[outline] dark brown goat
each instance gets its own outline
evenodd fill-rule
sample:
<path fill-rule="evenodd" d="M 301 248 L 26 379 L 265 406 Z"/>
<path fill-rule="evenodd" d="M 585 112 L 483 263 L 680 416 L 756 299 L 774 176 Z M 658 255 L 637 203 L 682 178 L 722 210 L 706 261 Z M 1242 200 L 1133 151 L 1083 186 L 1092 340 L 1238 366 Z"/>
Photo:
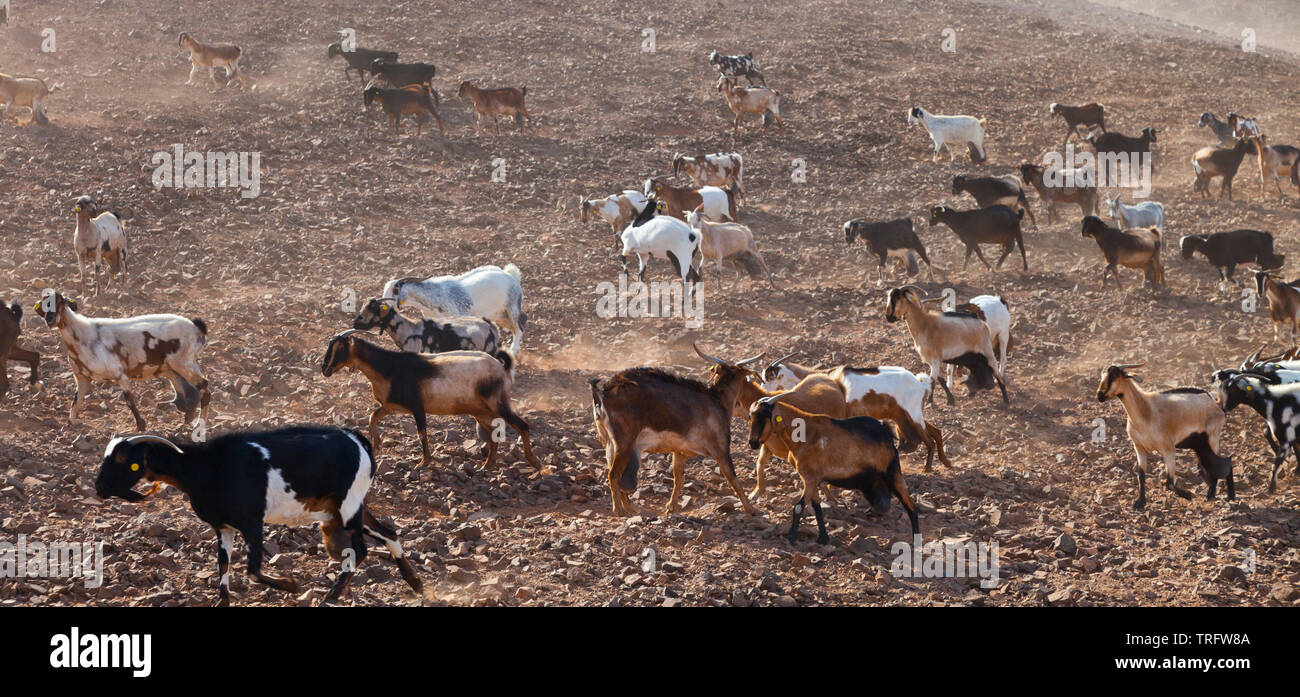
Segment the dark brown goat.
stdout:
<path fill-rule="evenodd" d="M 946 225 L 959 237 L 966 248 L 963 270 L 967 266 L 972 252 L 992 271 L 991 267 L 977 245 L 984 243 L 1001 244 L 1004 253 L 997 263 L 998 269 L 1011 252 L 1018 246 L 1024 263 L 1024 270 L 1028 270 L 1026 254 L 1020 224 L 1023 214 L 1003 205 L 996 205 L 987 208 L 962 211 L 943 206 L 932 206 L 929 222 L 931 227 L 940 222 Z"/>
<path fill-rule="evenodd" d="M 1080 125 L 1088 128 L 1099 127 L 1102 132 L 1106 132 L 1104 119 L 1105 107 L 1098 103 L 1090 102 L 1079 106 L 1072 106 L 1055 103 L 1049 105 L 1050 113 L 1062 116 L 1065 120 L 1067 125 L 1067 133 L 1063 144 L 1063 148 L 1072 136 L 1080 136 L 1077 130 Z"/>
<path fill-rule="evenodd" d="M 8 391 L 7 361 L 11 360 L 27 362 L 30 369 L 30 383 L 34 389 L 40 389 L 38 375 L 39 353 L 22 348 L 16 344 L 21 331 L 22 306 L 15 301 L 8 307 L 0 306 L 0 397 Z"/>
<path fill-rule="evenodd" d="M 1023 188 L 1012 176 L 998 177 L 974 177 L 966 175 L 957 175 L 953 177 L 952 190 L 953 195 L 959 195 L 963 192 L 970 193 L 976 200 L 979 207 L 984 208 L 999 204 L 1014 208 L 1021 206 L 1036 228 L 1036 221 L 1030 208 Z"/>
<path fill-rule="evenodd" d="M 1090 215 L 1083 219 L 1081 234 L 1083 238 L 1093 238 L 1098 244 L 1107 263 L 1102 275 L 1102 285 L 1104 289 L 1108 274 L 1114 274 L 1119 290 L 1123 290 L 1118 269 L 1119 265 L 1136 269 L 1142 269 L 1153 290 L 1160 288 L 1164 283 L 1164 274 L 1161 259 L 1161 242 L 1159 230 L 1155 228 L 1122 231 L 1107 225 L 1098 217 Z"/>
<path fill-rule="evenodd" d="M 1073 172 L 1061 172 L 1063 178 L 1070 182 L 1066 186 L 1049 186 L 1045 179 L 1045 172 L 1043 167 L 1029 163 L 1023 163 L 1020 168 L 1021 179 L 1026 184 L 1032 186 L 1049 209 L 1048 222 L 1052 222 L 1056 217 L 1056 204 L 1061 203 L 1075 203 L 1079 206 L 1083 215 L 1095 214 L 1099 209 L 1099 198 L 1097 188 L 1091 183 L 1084 185 L 1078 182 Z"/>
<path fill-rule="evenodd" d="M 679 376 L 661 369 L 644 367 L 624 370 L 607 379 L 592 379 L 593 416 L 598 438 L 605 447 L 608 466 L 608 480 L 614 514 L 629 515 L 635 511 L 627 492 L 635 491 L 641 455 L 654 453 L 672 453 L 674 487 L 664 512 L 671 513 L 676 510 L 684 480 L 684 462 L 687 457 L 710 457 L 714 459 L 747 513 L 756 513 L 737 480 L 730 450 L 730 418 L 743 384 L 750 372 L 742 366 L 758 356 L 734 364 L 704 353 L 694 346 L 697 354 L 710 362 L 708 383 Z"/>
<path fill-rule="evenodd" d="M 414 115 L 417 121 L 417 137 L 421 134 L 426 114 L 431 115 L 438 125 L 440 133 L 445 136 L 443 125 L 436 106 L 436 95 L 428 83 L 409 85 L 395 89 L 387 89 L 372 85 L 364 91 L 364 104 L 368 106 L 377 100 L 388 115 L 396 133 L 400 133 L 400 121 L 403 116 Z"/>

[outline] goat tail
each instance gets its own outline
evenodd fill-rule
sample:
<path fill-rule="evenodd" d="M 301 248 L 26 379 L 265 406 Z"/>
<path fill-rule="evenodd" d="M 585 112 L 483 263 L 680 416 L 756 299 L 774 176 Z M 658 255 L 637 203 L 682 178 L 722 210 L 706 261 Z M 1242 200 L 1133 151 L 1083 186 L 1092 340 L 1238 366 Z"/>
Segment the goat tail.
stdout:
<path fill-rule="evenodd" d="M 509 262 L 503 269 L 503 271 L 514 278 L 517 282 L 521 280 L 520 269 L 514 264 Z"/>
<path fill-rule="evenodd" d="M 508 376 L 513 380 L 515 375 L 516 360 L 513 353 L 507 348 L 503 346 L 499 348 L 492 354 L 494 358 L 500 362 Z"/>
<path fill-rule="evenodd" d="M 1293 163 L 1291 169 L 1291 182 L 1293 186 L 1300 187 L 1300 158 L 1297 158 Z"/>
<path fill-rule="evenodd" d="M 208 332 L 208 328 L 205 321 L 199 318 L 190 318 L 195 327 L 199 329 L 201 336 L 201 343 L 206 344 L 206 337 Z"/>
<path fill-rule="evenodd" d="M 598 412 L 603 413 L 604 410 L 602 398 L 602 391 L 600 387 L 601 379 L 599 378 L 590 378 L 588 381 L 592 392 L 593 408 Z"/>
<path fill-rule="evenodd" d="M 21 321 L 23 309 L 20 303 L 16 301 L 12 301 L 9 307 L 9 311 L 13 314 L 16 320 Z"/>

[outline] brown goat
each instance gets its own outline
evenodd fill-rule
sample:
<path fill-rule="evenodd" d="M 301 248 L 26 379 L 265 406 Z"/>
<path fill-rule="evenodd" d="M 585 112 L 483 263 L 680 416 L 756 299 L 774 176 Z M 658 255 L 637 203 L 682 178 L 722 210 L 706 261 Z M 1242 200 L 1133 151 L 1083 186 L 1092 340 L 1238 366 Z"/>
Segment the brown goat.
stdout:
<path fill-rule="evenodd" d="M 1143 270 L 1147 280 L 1151 281 L 1153 290 L 1159 289 L 1164 283 L 1164 273 L 1161 261 L 1161 238 L 1158 228 L 1121 230 L 1107 225 L 1098 217 L 1089 215 L 1082 222 L 1081 236 L 1085 238 L 1091 237 L 1097 242 L 1107 263 L 1102 276 L 1102 285 L 1104 289 L 1108 274 L 1114 274 L 1119 290 L 1123 290 L 1117 266 Z"/>
<path fill-rule="evenodd" d="M 239 78 L 241 90 L 245 88 L 245 80 L 239 64 L 243 54 L 241 47 L 231 44 L 205 44 L 187 32 L 182 32 L 178 39 L 178 45 L 189 50 L 192 67 L 189 78 L 185 84 L 192 86 L 200 68 L 205 67 L 209 69 L 210 83 L 215 86 L 215 69 L 219 67 L 226 70 L 228 86 L 231 79 Z"/>
<path fill-rule="evenodd" d="M 711 218 L 737 220 L 738 190 L 734 182 L 728 189 L 685 186 L 677 187 L 667 182 L 664 176 L 656 176 L 647 180 L 644 193 L 648 196 L 652 195 L 663 203 L 663 213 L 684 221 L 688 212 L 702 208 L 705 215 Z M 719 189 L 725 196 L 725 211 L 721 210 L 722 195 L 717 194 Z M 711 200 L 705 201 L 705 195 L 711 196 Z"/>
<path fill-rule="evenodd" d="M 468 96 L 472 100 L 477 114 L 476 132 L 480 126 L 483 116 L 491 116 L 497 133 L 500 134 L 498 116 L 512 117 L 519 126 L 521 133 L 525 130 L 525 119 L 532 125 L 532 119 L 525 106 L 527 87 L 513 88 L 479 89 L 471 81 L 464 81 L 459 85 L 458 98 L 463 100 Z"/>
<path fill-rule="evenodd" d="M 366 88 L 362 99 L 367 107 L 377 100 L 388 115 L 396 133 L 400 133 L 400 121 L 403 116 L 410 115 L 415 116 L 417 123 L 417 136 L 421 135 L 426 114 L 431 115 L 438 125 L 440 133 L 445 136 L 443 124 L 437 110 L 437 95 L 428 83 L 416 84 L 394 89 L 383 88 L 373 85 Z"/>
<path fill-rule="evenodd" d="M 369 419 L 370 436 L 376 453 L 380 448 L 378 424 L 385 415 L 394 412 L 409 412 L 415 420 L 422 449 L 422 465 L 431 464 L 431 458 L 426 429 L 426 415 L 469 415 L 478 423 L 478 436 L 487 443 L 487 453 L 482 467 L 489 467 L 494 463 L 505 423 L 519 433 L 525 458 L 535 467 L 541 467 L 532 452 L 528 424 L 512 410 L 511 399 L 513 354 L 500 348 L 495 356 L 478 351 L 453 351 L 437 354 L 420 354 L 385 350 L 354 336 L 357 330 L 348 330 L 333 337 L 328 344 L 322 365 L 322 373 L 326 378 L 345 367 L 362 372 L 369 381 L 377 404 Z"/>
<path fill-rule="evenodd" d="M 1062 176 L 1070 179 L 1074 184 L 1067 186 L 1048 186 L 1045 180 L 1045 171 L 1043 167 L 1029 163 L 1023 163 L 1020 168 L 1021 181 L 1033 187 L 1038 194 L 1041 201 L 1047 205 L 1049 210 L 1048 217 L 1049 224 L 1056 216 L 1056 204 L 1061 203 L 1076 203 L 1084 216 L 1099 212 L 1099 195 L 1095 185 L 1080 185 L 1070 172 L 1062 171 Z"/>
<path fill-rule="evenodd" d="M 734 364 L 704 353 L 694 346 L 697 354 L 709 362 L 707 383 L 679 376 L 661 369 L 644 367 L 624 370 L 607 379 L 592 379 L 593 417 L 598 438 L 605 448 L 613 510 L 616 515 L 630 515 L 635 511 L 627 492 L 635 491 L 641 455 L 654 453 L 672 453 L 674 487 L 665 509 L 666 514 L 676 511 L 684 479 L 684 462 L 687 457 L 710 457 L 714 459 L 747 513 L 756 512 L 739 486 L 730 449 L 730 415 L 749 371 L 740 366 L 753 358 Z"/>
<path fill-rule="evenodd" d="M 1255 271 L 1256 291 L 1258 296 L 1264 297 L 1268 300 L 1270 317 L 1273 327 L 1274 341 L 1280 341 L 1280 329 L 1289 325 L 1291 330 L 1291 342 L 1295 343 L 1297 334 L 1297 319 L 1300 315 L 1300 280 L 1285 284 L 1274 276 L 1279 269 L 1268 269 Z"/>
<path fill-rule="evenodd" d="M 1078 106 L 1071 106 L 1055 103 L 1049 104 L 1049 113 L 1059 115 L 1065 119 L 1068 130 L 1062 148 L 1072 136 L 1078 136 L 1082 139 L 1077 130 L 1079 126 L 1090 127 L 1097 126 L 1104 134 L 1106 130 L 1104 118 L 1105 106 L 1098 103 L 1091 102 Z"/>
<path fill-rule="evenodd" d="M 756 88 L 738 88 L 734 78 L 720 74 L 716 89 L 723 93 L 734 116 L 733 125 L 733 134 L 742 125 L 744 114 L 761 114 L 764 131 L 771 122 L 780 121 L 780 91 L 766 87 Z"/>
<path fill-rule="evenodd" d="M 17 340 L 21 332 L 22 306 L 15 302 L 7 307 L 0 305 L 0 397 L 6 393 L 9 385 L 6 362 L 10 360 L 27 362 L 30 369 L 30 383 L 34 391 L 42 387 L 38 379 L 39 353 L 17 346 Z"/>
<path fill-rule="evenodd" d="M 909 494 L 902 473 L 894 432 L 885 424 L 871 417 L 839 419 L 807 412 L 783 403 L 779 398 L 765 398 L 754 403 L 750 410 L 749 444 L 754 450 L 772 441 L 780 442 L 790 453 L 792 461 L 803 483 L 803 489 L 793 508 L 791 527 L 786 540 L 795 543 L 799 523 L 806 507 L 811 506 L 818 522 L 818 543 L 827 544 L 829 540 L 819 498 L 819 486 L 823 481 L 838 487 L 860 490 L 877 513 L 888 510 L 891 494 L 899 499 L 909 518 L 913 536 L 920 536 L 916 504 Z"/>
<path fill-rule="evenodd" d="M 1230 148 L 1207 146 L 1197 151 L 1192 158 L 1192 164 L 1195 174 L 1193 185 L 1193 192 L 1201 192 L 1203 198 L 1210 197 L 1209 184 L 1214 177 L 1222 177 L 1222 183 L 1219 197 L 1221 201 L 1225 193 L 1232 201 L 1232 182 L 1245 155 L 1256 148 L 1251 138 L 1243 138 Z"/>
<path fill-rule="evenodd" d="M 1289 176 L 1300 160 L 1300 149 L 1290 145 L 1268 145 L 1264 135 L 1246 137 L 1242 140 L 1250 140 L 1255 145 L 1260 175 L 1261 196 L 1265 193 L 1265 177 L 1271 175 L 1279 196 L 1285 196 L 1280 187 L 1279 178 Z"/>

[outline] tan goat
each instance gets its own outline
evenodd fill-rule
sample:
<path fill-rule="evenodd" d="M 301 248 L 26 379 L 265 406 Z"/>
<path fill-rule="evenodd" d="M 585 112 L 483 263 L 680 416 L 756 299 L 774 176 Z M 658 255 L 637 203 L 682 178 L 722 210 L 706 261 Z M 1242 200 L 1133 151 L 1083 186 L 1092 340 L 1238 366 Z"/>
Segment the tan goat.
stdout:
<path fill-rule="evenodd" d="M 522 134 L 525 129 L 525 118 L 532 125 L 532 119 L 525 106 L 527 87 L 513 88 L 479 89 L 471 81 L 465 81 L 460 84 L 457 96 L 463 101 L 467 96 L 472 100 L 477 114 L 476 131 L 481 127 L 482 116 L 491 116 L 497 133 L 500 134 L 498 116 L 512 117 L 519 126 Z"/>
<path fill-rule="evenodd" d="M 45 114 L 44 101 L 49 95 L 61 88 L 62 84 L 55 84 L 53 88 L 48 88 L 42 79 L 31 77 L 15 77 L 0 72 L 0 101 L 5 105 L 1 113 L 7 113 L 9 108 L 14 105 L 29 107 L 32 112 L 32 120 L 36 123 L 44 125 L 49 123 Z"/>
<path fill-rule="evenodd" d="M 735 116 L 733 123 L 733 132 L 741 126 L 744 114 L 761 114 L 764 130 L 771 122 L 780 120 L 780 101 L 781 95 L 778 90 L 766 88 L 741 88 L 736 86 L 734 77 L 720 76 L 717 85 L 717 90 L 723 93 L 727 100 L 729 107 Z"/>
<path fill-rule="evenodd" d="M 215 87 L 215 69 L 225 68 L 228 86 L 231 79 L 238 78 L 241 90 L 245 88 L 245 80 L 239 64 L 243 54 L 241 47 L 231 44 L 204 44 L 187 32 L 182 32 L 178 38 L 178 45 L 189 50 L 192 68 L 186 85 L 193 85 L 200 68 L 208 67 L 211 84 Z"/>
<path fill-rule="evenodd" d="M 724 258 L 734 257 L 733 261 L 744 268 L 749 275 L 756 278 L 760 272 L 766 275 L 771 288 L 776 289 L 772 276 L 755 243 L 752 232 L 748 227 L 737 223 L 715 223 L 707 220 L 699 210 L 688 213 L 687 220 L 691 228 L 700 234 L 701 272 L 705 260 L 712 258 L 721 272 Z M 720 272 L 715 278 L 719 289 L 721 288 Z"/>

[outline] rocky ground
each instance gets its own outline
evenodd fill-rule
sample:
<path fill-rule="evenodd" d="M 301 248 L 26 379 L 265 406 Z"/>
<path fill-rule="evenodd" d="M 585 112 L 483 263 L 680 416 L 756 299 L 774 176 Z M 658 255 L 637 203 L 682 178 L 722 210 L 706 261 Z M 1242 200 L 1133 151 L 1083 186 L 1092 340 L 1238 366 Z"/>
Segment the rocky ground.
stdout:
<path fill-rule="evenodd" d="M 364 426 L 372 398 L 361 375 L 319 375 L 326 339 L 351 323 L 342 301 L 376 295 L 387 278 L 514 262 L 521 267 L 529 322 L 515 396 L 545 468 L 532 470 L 514 447 L 494 471 L 478 469 L 467 419 L 436 418 L 435 466 L 421 468 L 412 421 L 391 416 L 371 505 L 398 525 L 426 580 L 426 597 L 414 597 L 379 550 L 354 582 L 352 604 L 779 605 L 828 604 L 1296 605 L 1300 596 L 1296 476 L 1267 494 L 1267 459 L 1258 416 L 1234 411 L 1223 435 L 1237 469 L 1237 502 L 1176 499 L 1152 477 L 1147 511 L 1133 511 L 1136 485 L 1122 407 L 1094 399 L 1101 367 L 1145 360 L 1147 386 L 1198 385 L 1272 338 L 1265 308 L 1244 313 L 1238 291 L 1221 291 L 1208 264 L 1177 257 L 1177 236 L 1246 226 L 1271 230 L 1288 256 L 1299 254 L 1297 193 L 1263 195 L 1248 159 L 1230 204 L 1192 197 L 1189 157 L 1211 137 L 1194 123 L 1202 110 L 1253 114 L 1276 142 L 1296 142 L 1300 63 L 1269 47 L 1243 54 L 1236 39 L 1085 3 L 840 0 L 775 3 L 669 1 L 639 10 L 617 2 L 380 3 L 316 2 L 15 2 L 14 22 L 0 28 L 0 70 L 64 84 L 49 100 L 50 127 L 32 126 L 18 107 L 0 121 L 0 297 L 30 306 L 46 287 L 76 294 L 91 317 L 166 311 L 205 319 L 212 330 L 202 363 L 214 386 L 212 432 L 306 421 Z M 945 433 L 954 468 L 923 472 L 918 454 L 903 459 L 926 538 L 999 543 L 1002 581 L 988 590 L 971 579 L 891 578 L 892 545 L 909 537 L 898 507 L 881 516 L 847 492 L 830 500 L 830 546 L 816 545 L 810 517 L 796 546 L 781 539 L 799 486 L 789 466 L 777 461 L 757 518 L 745 515 L 712 461 L 691 460 L 682 512 L 660 516 L 671 483 L 666 457 L 649 458 L 636 499 L 643 516 L 612 517 L 586 379 L 640 364 L 703 374 L 690 344 L 733 359 L 763 350 L 807 363 L 921 366 L 904 327 L 884 322 L 884 290 L 864 249 L 846 247 L 839 226 L 847 218 L 912 216 L 939 269 L 926 292 L 1003 293 L 1014 315 L 1008 406 L 988 392 L 934 407 L 931 418 Z M 2 605 L 202 605 L 216 602 L 215 538 L 174 490 L 137 504 L 96 499 L 92 485 L 105 441 L 134 427 L 114 389 L 96 388 L 82 424 L 66 422 L 74 384 L 55 335 L 29 315 L 22 342 L 42 353 L 43 392 L 28 391 L 25 368 L 9 366 L 16 387 L 0 400 L 0 540 L 103 540 L 109 553 L 102 589 L 60 579 L 0 579 Z M 1112 129 L 1158 128 L 1154 197 L 1168 208 L 1165 259 L 1170 291 L 1152 295 L 1127 271 L 1125 291 L 1101 287 L 1098 249 L 1079 235 L 1076 208 L 1051 225 L 1035 197 L 1040 227 L 1027 231 L 1030 271 L 961 269 L 961 246 L 947 229 L 924 225 L 930 204 L 973 204 L 948 192 L 954 173 L 1007 173 L 1059 143 L 1065 128 L 1047 103 L 1104 102 Z M 578 196 L 611 192 L 668 170 L 673 152 L 742 151 L 750 204 L 742 210 L 782 290 L 727 275 L 723 293 L 707 278 L 704 326 L 691 330 L 679 319 L 599 318 L 596 284 L 618 280 L 608 225 L 578 222 Z M 447 136 L 394 134 L 323 48 L 348 26 L 362 43 L 435 63 Z M 135 271 L 127 284 L 92 297 L 81 292 L 71 245 L 73 196 L 88 193 L 125 215 Z M 710 49 L 753 52 L 783 98 L 784 126 L 764 135 L 751 127 L 734 136 L 704 57 Z M 245 200 L 233 189 L 154 189 L 152 157 L 180 142 L 185 149 L 260 152 L 261 195 Z M 237 605 L 312 604 L 333 573 L 314 528 L 272 528 L 266 545 L 273 567 L 292 570 L 307 591 L 296 597 L 233 577 Z M 990 163 L 931 163 L 929 137 L 903 118 L 912 105 L 988 118 Z M 472 109 L 454 98 L 462 79 L 526 87 L 537 131 L 475 134 Z M 184 87 L 189 65 L 174 40 L 180 31 L 244 46 L 249 91 Z M 145 418 L 168 435 L 187 438 L 161 381 L 141 389 Z M 737 420 L 732 439 L 742 481 L 753 485 L 753 457 Z M 44 27 L 55 28 L 57 50 L 41 52 Z M 945 28 L 955 30 L 955 53 L 940 50 Z M 492 181 L 494 158 L 504 159 L 504 182 Z M 1091 440 L 1100 417 L 1107 439 Z M 651 28 L 656 51 L 641 50 Z"/>

